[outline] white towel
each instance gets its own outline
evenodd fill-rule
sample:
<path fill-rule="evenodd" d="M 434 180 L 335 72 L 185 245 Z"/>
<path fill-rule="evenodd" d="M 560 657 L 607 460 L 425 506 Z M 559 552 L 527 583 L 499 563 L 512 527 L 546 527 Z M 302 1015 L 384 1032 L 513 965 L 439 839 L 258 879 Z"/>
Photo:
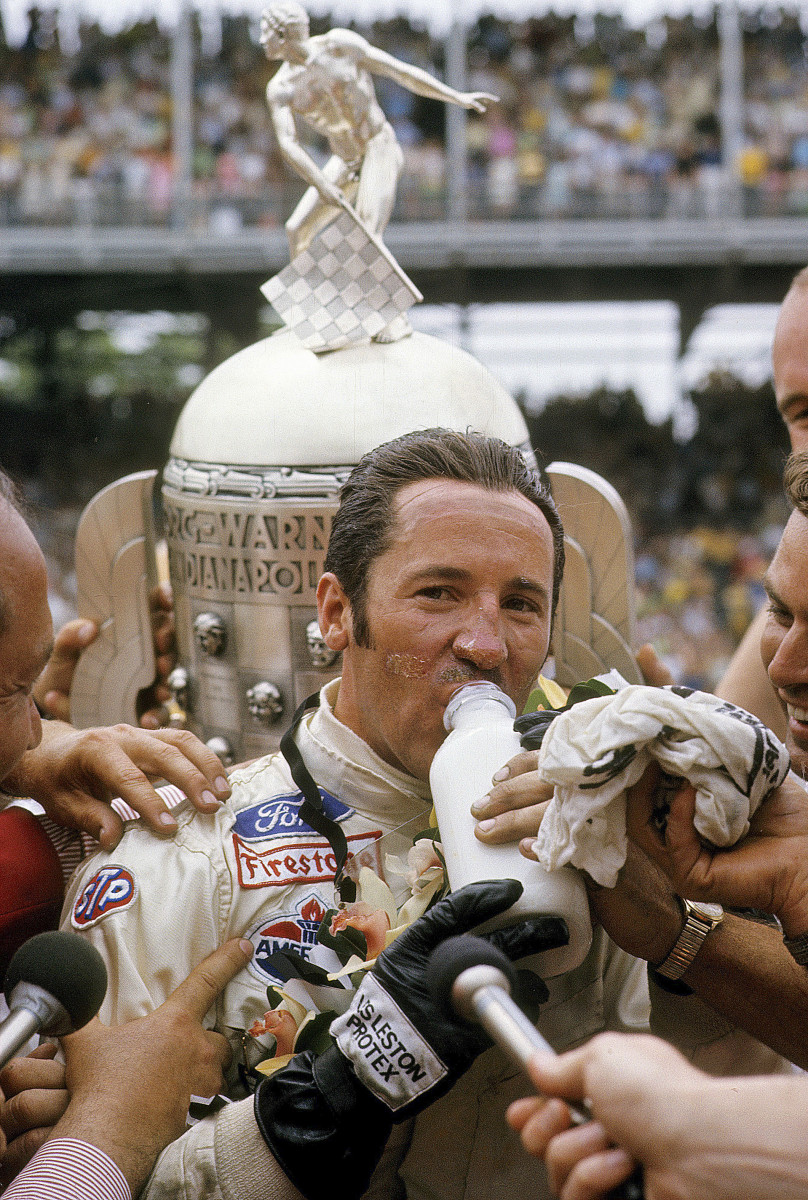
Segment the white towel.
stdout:
<path fill-rule="evenodd" d="M 585 700 L 559 715 L 550 725 L 539 752 L 538 771 L 543 780 L 554 785 L 554 794 L 540 826 L 535 850 L 542 865 L 551 870 L 569 863 L 588 872 L 597 883 L 613 888 L 627 855 L 625 790 L 635 783 L 653 759 L 671 774 L 685 777 L 697 790 L 694 824 L 699 834 L 718 847 L 732 845 L 748 831 L 750 818 L 767 794 L 784 779 L 789 769 L 789 755 L 776 736 L 754 716 L 713 695 L 680 687 L 657 688 L 630 684 L 614 695 Z"/>

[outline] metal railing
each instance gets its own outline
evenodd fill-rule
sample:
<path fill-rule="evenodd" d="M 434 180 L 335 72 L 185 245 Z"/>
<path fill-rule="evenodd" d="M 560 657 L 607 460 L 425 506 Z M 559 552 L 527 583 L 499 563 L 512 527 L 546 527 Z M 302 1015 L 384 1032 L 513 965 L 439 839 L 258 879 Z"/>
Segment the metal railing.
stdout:
<path fill-rule="evenodd" d="M 629 175 L 583 186 L 556 179 L 516 185 L 506 203 L 490 198 L 484 180 L 464 191 L 462 205 L 447 179 L 422 181 L 412 174 L 401 181 L 393 218 L 394 223 L 444 222 L 458 212 L 475 223 L 496 220 L 684 220 L 719 219 L 734 215 L 746 218 L 805 218 L 808 214 L 808 179 L 803 171 L 785 175 L 777 191 L 768 186 L 736 186 L 735 181 L 713 176 L 666 180 Z M 261 182 L 223 188 L 211 180 L 194 180 L 182 201 L 182 221 L 173 204 L 163 202 L 158 193 L 129 194 L 122 180 L 78 178 L 50 193 L 46 181 L 40 181 L 36 205 L 29 204 L 23 187 L 6 187 L 0 194 L 0 227 L 42 229 L 171 228 L 226 237 L 240 235 L 244 230 L 279 229 L 301 193 L 294 180 L 284 184 Z"/>

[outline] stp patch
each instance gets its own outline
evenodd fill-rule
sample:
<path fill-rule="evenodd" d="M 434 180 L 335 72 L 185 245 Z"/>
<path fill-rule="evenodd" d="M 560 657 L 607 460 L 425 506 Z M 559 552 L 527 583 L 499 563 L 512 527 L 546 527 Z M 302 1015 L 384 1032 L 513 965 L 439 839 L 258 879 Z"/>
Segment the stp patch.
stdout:
<path fill-rule="evenodd" d="M 125 910 L 133 904 L 138 892 L 134 877 L 128 869 L 121 865 L 109 864 L 98 871 L 85 886 L 75 902 L 71 917 L 71 923 L 75 929 L 81 930 L 96 924 L 111 913 Z"/>
<path fill-rule="evenodd" d="M 330 971 L 339 969 L 340 964 L 334 952 L 316 942 L 316 936 L 320 923 L 328 908 L 328 902 L 316 892 L 312 892 L 301 899 L 292 911 L 273 914 L 256 923 L 243 935 L 253 943 L 255 950 L 247 969 L 265 984 L 282 985 L 283 981 L 269 966 L 268 959 L 275 952 L 292 950 L 308 961 L 312 962 Z"/>
<path fill-rule="evenodd" d="M 238 814 L 233 829 L 241 840 L 247 842 L 251 841 L 306 836 L 321 837 L 299 814 L 304 798 L 300 791 L 286 795 L 276 796 L 245 809 Z M 336 822 L 343 821 L 353 814 L 353 810 L 322 789 L 318 789 L 321 797 L 326 815 Z"/>

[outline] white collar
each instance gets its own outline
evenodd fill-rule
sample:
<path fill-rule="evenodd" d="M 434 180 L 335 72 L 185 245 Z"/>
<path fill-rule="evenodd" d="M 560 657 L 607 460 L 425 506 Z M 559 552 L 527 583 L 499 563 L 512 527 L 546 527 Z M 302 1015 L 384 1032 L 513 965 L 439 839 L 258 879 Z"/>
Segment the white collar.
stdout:
<path fill-rule="evenodd" d="M 305 764 L 317 783 L 365 815 L 388 822 L 395 827 L 429 810 L 431 800 L 428 782 L 420 780 L 389 765 L 354 732 L 336 718 L 333 711 L 341 680 L 335 679 L 321 689 L 319 708 L 301 722 L 296 740 Z"/>

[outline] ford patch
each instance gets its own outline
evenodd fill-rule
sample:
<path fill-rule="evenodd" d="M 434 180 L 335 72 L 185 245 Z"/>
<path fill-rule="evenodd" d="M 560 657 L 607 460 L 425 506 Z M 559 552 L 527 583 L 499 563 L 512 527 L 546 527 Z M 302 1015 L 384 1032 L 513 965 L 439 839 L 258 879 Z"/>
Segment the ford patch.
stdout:
<path fill-rule="evenodd" d="M 254 805 L 238 813 L 233 830 L 243 842 L 304 836 L 321 837 L 299 814 L 304 798 L 300 791 L 289 795 L 277 796 Z M 333 821 L 343 821 L 353 814 L 353 810 L 322 789 L 318 789 L 323 802 L 325 814 Z"/>

